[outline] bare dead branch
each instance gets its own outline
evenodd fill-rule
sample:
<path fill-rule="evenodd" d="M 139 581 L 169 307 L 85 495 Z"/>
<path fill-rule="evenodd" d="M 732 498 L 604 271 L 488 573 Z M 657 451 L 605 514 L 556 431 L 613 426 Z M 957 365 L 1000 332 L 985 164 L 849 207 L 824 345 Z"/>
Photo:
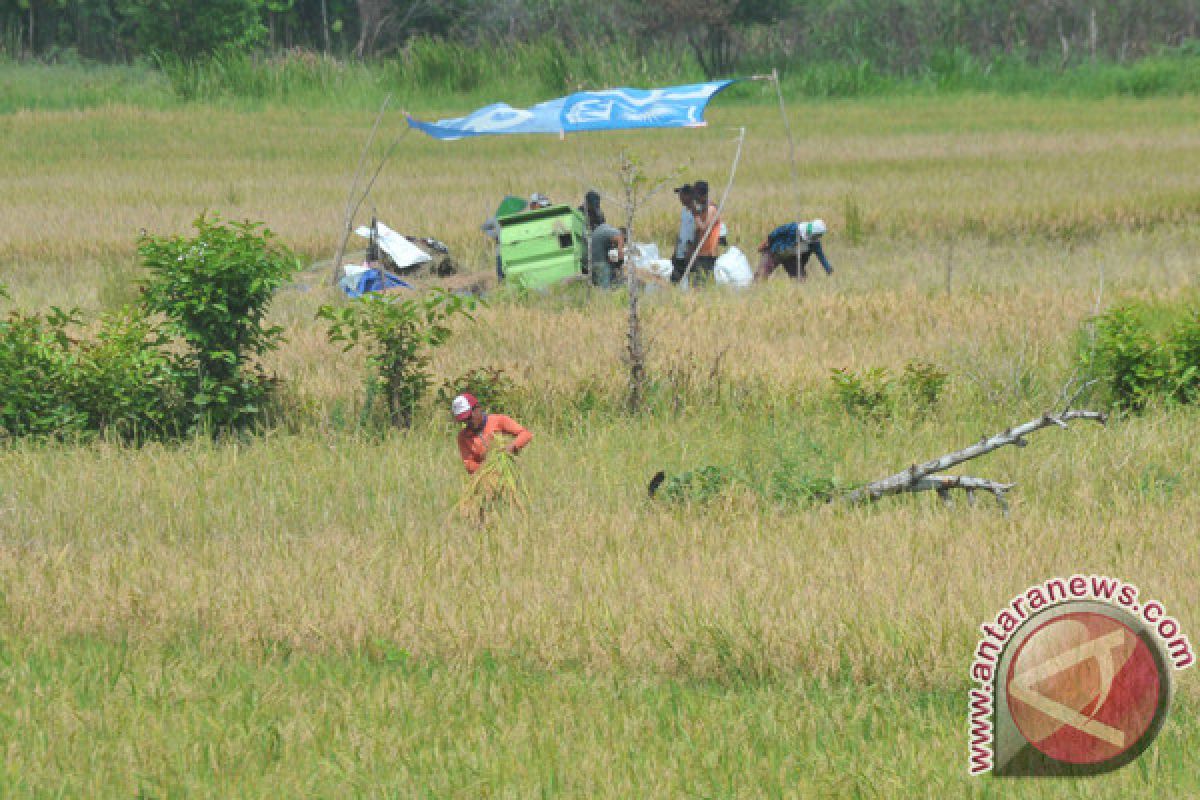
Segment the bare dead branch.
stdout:
<path fill-rule="evenodd" d="M 935 490 L 943 502 L 949 505 L 950 499 L 950 490 L 964 490 L 969 505 L 974 505 L 975 491 L 982 491 L 992 494 L 1002 511 L 1008 512 L 1006 493 L 1016 485 L 1012 483 L 1002 483 L 988 479 L 968 476 L 950 476 L 934 475 L 925 477 L 910 486 L 897 489 L 892 493 Z"/>
<path fill-rule="evenodd" d="M 914 464 L 907 469 L 866 485 L 845 495 L 844 500 L 851 503 L 871 502 L 886 495 L 925 490 L 935 490 L 941 494 L 950 489 L 963 489 L 968 491 L 983 490 L 991 492 L 1004 507 L 1003 496 L 1013 485 L 960 476 L 935 476 L 939 473 L 1008 445 L 1022 447 L 1027 444 L 1026 437 L 1035 432 L 1050 426 L 1067 427 L 1068 422 L 1076 420 L 1089 420 L 1104 424 L 1108 416 L 1101 412 L 1082 410 L 1068 410 L 1057 414 L 1048 413 L 1024 424 L 983 439 L 972 445 L 918 465 Z"/>

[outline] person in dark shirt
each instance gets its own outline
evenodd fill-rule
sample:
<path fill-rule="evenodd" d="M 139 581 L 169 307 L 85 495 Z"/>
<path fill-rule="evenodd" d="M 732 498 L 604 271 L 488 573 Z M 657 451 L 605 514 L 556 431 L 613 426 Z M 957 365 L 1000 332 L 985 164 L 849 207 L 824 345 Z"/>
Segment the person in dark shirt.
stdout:
<path fill-rule="evenodd" d="M 778 226 L 769 233 L 767 239 L 759 248 L 761 256 L 755 281 L 763 281 L 770 277 L 774 270 L 781 266 L 790 277 L 803 282 L 807 277 L 806 266 L 811 256 L 815 254 L 828 276 L 834 272 L 823 250 L 821 239 L 826 231 L 825 223 L 818 219 L 808 222 L 793 222 Z"/>
<path fill-rule="evenodd" d="M 624 263 L 625 253 L 624 232 L 606 223 L 602 223 L 592 231 L 590 241 L 590 261 L 589 270 L 592 282 L 597 287 L 606 289 L 611 288 L 615 271 Z"/>

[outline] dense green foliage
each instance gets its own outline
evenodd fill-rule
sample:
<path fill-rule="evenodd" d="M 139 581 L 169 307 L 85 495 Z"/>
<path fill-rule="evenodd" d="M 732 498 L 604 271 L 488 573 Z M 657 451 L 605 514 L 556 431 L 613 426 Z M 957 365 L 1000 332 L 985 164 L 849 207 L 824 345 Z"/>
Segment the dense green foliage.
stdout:
<path fill-rule="evenodd" d="M 428 390 L 431 383 L 429 350 L 445 343 L 453 331 L 447 323 L 457 315 L 469 316 L 474 302 L 471 298 L 436 290 L 419 299 L 407 299 L 380 293 L 367 294 L 346 306 L 321 306 L 317 316 L 329 322 L 328 334 L 331 341 L 343 344 L 346 351 L 360 345 L 367 350 L 371 372 L 368 395 L 368 407 L 377 390 L 383 392 L 391 424 L 405 428 L 411 426 L 415 407 Z"/>
<path fill-rule="evenodd" d="M 244 427 L 258 418 L 273 385 L 257 361 L 277 346 L 282 330 L 262 324 L 272 294 L 295 268 L 295 258 L 271 241 L 271 234 L 253 222 L 224 224 L 204 215 L 195 222 L 199 234 L 195 238 L 143 236 L 138 249 L 151 276 L 144 288 L 142 309 L 125 308 L 103 316 L 89 333 L 79 311 L 54 308 L 45 313 L 10 312 L 0 325 L 0 435 L 64 437 L 106 433 L 129 439 L 154 438 L 196 429 L 219 431 Z"/>
<path fill-rule="evenodd" d="M 571 49 L 554 40 L 540 40 L 495 51 L 430 39 L 417 39 L 393 58 L 368 62 L 343 61 L 307 52 L 264 57 L 231 49 L 200 60 L 163 56 L 154 65 L 106 66 L 71 64 L 0 64 L 0 113 L 29 109 L 51 110 L 101 107 L 112 104 L 159 108 L 199 101 L 257 108 L 267 105 L 377 110 L 385 96 L 392 95 L 392 108 L 435 105 L 462 109 L 500 99 L 522 105 L 581 87 L 625 85 L 648 86 L 702 80 L 701 68 L 671 51 L 640 52 L 621 42 L 589 49 Z M 1096 98 L 1116 96 L 1143 97 L 1200 93 L 1200 56 L 1185 47 L 1125 64 L 1083 62 L 1063 69 L 1032 64 L 1018 57 L 977 58 L 959 50 L 909 75 L 893 74 L 874 62 L 779 62 L 784 95 L 792 99 L 944 94 L 979 92 Z M 722 93 L 720 103 L 761 102 L 766 86 L 739 83 Z M 861 209 L 848 201 L 846 234 L 853 243 L 862 239 Z M 743 65 L 746 73 L 772 65 L 765 61 Z"/>
<path fill-rule="evenodd" d="M 165 315 L 164 333 L 182 343 L 184 351 L 172 356 L 172 365 L 188 401 L 190 425 L 215 430 L 240 428 L 257 418 L 272 386 L 257 360 L 278 346 L 283 329 L 263 324 L 272 295 L 298 268 L 298 262 L 259 222 L 223 223 L 219 218 L 202 215 L 193 223 L 197 232 L 194 237 L 144 235 L 139 242 L 139 255 L 150 274 L 143 300 L 146 310 Z"/>
<path fill-rule="evenodd" d="M 64 401 L 62 373 L 70 343 L 65 331 L 74 318 L 73 313 L 52 309 L 47 315 L 35 315 L 12 312 L 0 325 L 0 431 L 11 436 L 47 434 L 78 427 L 79 414 Z"/>
<path fill-rule="evenodd" d="M 471 393 L 485 409 L 504 408 L 506 401 L 514 394 L 515 384 L 511 377 L 500 367 L 472 367 L 461 375 L 444 382 L 437 392 L 437 403 L 439 407 L 449 408 L 450 403 L 455 396 L 462 393 Z"/>
<path fill-rule="evenodd" d="M 76 333 L 82 321 L 79 311 L 54 308 L 43 315 L 13 311 L 0 324 L 0 437 L 36 436 L 79 437 L 102 432 L 129 439 L 161 435 L 172 428 L 178 403 L 167 358 L 158 335 L 148 318 L 126 309 L 102 318 L 94 335 L 80 338 Z"/>
<path fill-rule="evenodd" d="M 158 58 L 191 60 L 251 48 L 268 55 L 296 49 L 341 58 L 403 58 L 422 37 L 473 50 L 489 59 L 539 39 L 556 41 L 573 53 L 588 53 L 619 43 L 636 60 L 655 52 L 677 63 L 688 61 L 709 76 L 725 75 L 767 64 L 787 64 L 797 71 L 832 65 L 878 75 L 956 74 L 966 62 L 993 65 L 998 59 L 1055 68 L 1107 60 L 1123 64 L 1196 39 L 1200 8 L 1195 0 L 1161 0 L 1152 4 L 1129 0 L 1100 4 L 1076 0 L 1048 3 L 1035 0 L 715 0 L 701 4 L 678 0 L 648 4 L 630 0 L 593 3 L 582 0 L 443 0 L 119 0 L 0 0 L 0 57 L 70 62 L 80 58 L 116 63 Z M 472 64 L 453 71 L 471 82 Z M 855 80 L 851 70 L 841 80 Z"/>
<path fill-rule="evenodd" d="M 1086 373 L 1099 382 L 1108 401 L 1117 409 L 1139 411 L 1151 403 L 1194 403 L 1200 400 L 1200 309 L 1193 304 L 1130 304 L 1117 307 L 1091 321 L 1080 349 L 1080 362 Z"/>

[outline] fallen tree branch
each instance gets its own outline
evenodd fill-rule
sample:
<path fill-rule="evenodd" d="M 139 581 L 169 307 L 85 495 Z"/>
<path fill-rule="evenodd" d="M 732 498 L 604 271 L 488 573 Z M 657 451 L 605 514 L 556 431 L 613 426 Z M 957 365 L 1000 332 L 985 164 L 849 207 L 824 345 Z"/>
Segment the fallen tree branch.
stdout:
<path fill-rule="evenodd" d="M 950 501 L 950 490 L 955 489 L 966 491 L 968 505 L 974 505 L 975 491 L 982 491 L 992 494 L 1000 508 L 1007 514 L 1008 508 L 1006 493 L 1016 485 L 1012 483 L 1002 483 L 988 479 L 966 476 L 950 476 L 935 475 L 924 477 L 909 487 L 897 489 L 897 492 L 908 491 L 912 492 L 930 490 L 936 491 L 942 501 L 948 505 Z"/>
<path fill-rule="evenodd" d="M 1013 485 L 964 476 L 937 476 L 936 474 L 1008 445 L 1023 447 L 1027 444 L 1026 436 L 1049 426 L 1068 427 L 1067 423 L 1076 420 L 1089 420 L 1105 424 L 1108 415 L 1100 412 L 1081 410 L 1067 410 L 1057 414 L 1046 413 L 1041 417 L 989 437 L 967 447 L 919 465 L 915 464 L 900 472 L 870 483 L 843 496 L 843 500 L 850 503 L 871 502 L 886 495 L 927 490 L 938 491 L 945 499 L 950 488 L 967 490 L 969 499 L 976 489 L 991 492 L 1000 504 L 1005 508 L 1004 495 Z"/>

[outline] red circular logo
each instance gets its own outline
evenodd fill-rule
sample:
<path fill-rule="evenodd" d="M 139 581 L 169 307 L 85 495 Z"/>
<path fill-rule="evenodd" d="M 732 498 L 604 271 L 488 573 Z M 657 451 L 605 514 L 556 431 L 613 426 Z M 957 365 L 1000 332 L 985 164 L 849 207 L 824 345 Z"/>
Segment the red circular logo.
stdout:
<path fill-rule="evenodd" d="M 1059 615 L 1036 628 L 1020 645 L 1009 666 L 1006 691 L 1011 718 L 1024 738 L 1047 757 L 1070 764 L 1095 765 L 1120 757 L 1157 731 L 1150 730 L 1167 689 L 1151 647 L 1123 622 L 1102 613 L 1081 611 Z"/>

